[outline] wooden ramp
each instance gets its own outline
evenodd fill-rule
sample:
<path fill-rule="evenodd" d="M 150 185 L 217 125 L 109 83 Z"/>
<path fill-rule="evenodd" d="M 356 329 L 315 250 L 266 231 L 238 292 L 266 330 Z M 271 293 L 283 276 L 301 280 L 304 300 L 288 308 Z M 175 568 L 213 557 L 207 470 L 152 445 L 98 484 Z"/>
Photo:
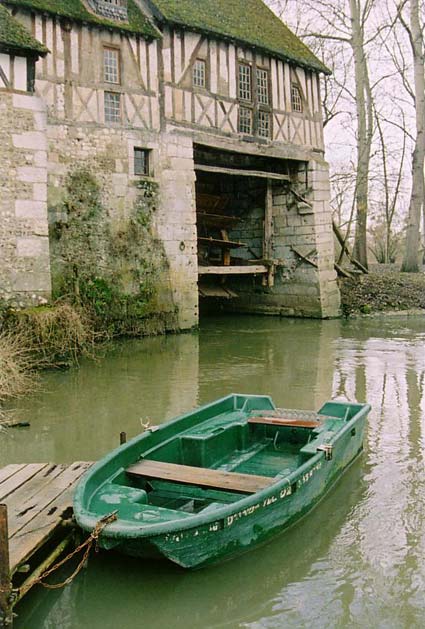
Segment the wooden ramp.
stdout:
<path fill-rule="evenodd" d="M 54 558 L 55 552 L 52 548 L 63 546 L 66 539 L 71 543 L 71 529 L 65 525 L 72 515 L 72 503 L 73 493 L 77 482 L 84 472 L 90 467 L 91 463 L 79 462 L 68 465 L 44 464 L 13 464 L 0 469 L 0 566 L 0 628 L 2 624 L 1 615 L 12 610 L 6 608 L 8 603 L 6 599 L 14 589 L 14 604 L 21 598 L 20 593 L 28 591 L 25 584 L 30 582 L 31 576 L 41 564 L 46 568 L 49 563 L 49 556 Z M 8 593 L 4 592 L 7 581 L 9 589 Z"/>

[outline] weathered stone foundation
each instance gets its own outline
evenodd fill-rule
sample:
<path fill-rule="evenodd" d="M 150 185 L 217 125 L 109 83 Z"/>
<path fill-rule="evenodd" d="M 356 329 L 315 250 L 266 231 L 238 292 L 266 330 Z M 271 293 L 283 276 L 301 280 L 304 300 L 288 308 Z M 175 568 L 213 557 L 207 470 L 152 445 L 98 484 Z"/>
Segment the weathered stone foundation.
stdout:
<path fill-rule="evenodd" d="M 0 299 L 22 306 L 32 304 L 43 303 L 50 297 L 51 289 L 47 212 L 47 150 L 45 106 L 38 97 L 20 93 L 0 92 L 0 261 Z"/>

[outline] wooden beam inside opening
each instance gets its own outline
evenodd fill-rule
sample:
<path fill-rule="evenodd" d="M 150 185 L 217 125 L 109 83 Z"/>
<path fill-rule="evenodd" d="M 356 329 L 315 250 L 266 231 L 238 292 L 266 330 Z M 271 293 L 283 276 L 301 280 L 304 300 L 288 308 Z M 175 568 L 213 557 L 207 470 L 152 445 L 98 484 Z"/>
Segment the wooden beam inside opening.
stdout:
<path fill-rule="evenodd" d="M 198 266 L 198 275 L 243 275 L 268 274 L 268 267 L 264 265 L 253 265 L 233 266 Z"/>
<path fill-rule="evenodd" d="M 272 181 L 269 179 L 267 179 L 267 183 L 265 203 L 265 211 L 264 232 L 263 255 L 264 259 L 272 259 L 272 247 L 273 225 L 273 200 Z"/>
<path fill-rule="evenodd" d="M 276 180 L 283 181 L 289 181 L 291 180 L 289 175 L 264 171 L 247 170 L 232 168 L 225 168 L 223 167 L 195 164 L 195 170 L 197 171 L 221 174 L 233 176 L 239 176 L 259 178 Z"/>

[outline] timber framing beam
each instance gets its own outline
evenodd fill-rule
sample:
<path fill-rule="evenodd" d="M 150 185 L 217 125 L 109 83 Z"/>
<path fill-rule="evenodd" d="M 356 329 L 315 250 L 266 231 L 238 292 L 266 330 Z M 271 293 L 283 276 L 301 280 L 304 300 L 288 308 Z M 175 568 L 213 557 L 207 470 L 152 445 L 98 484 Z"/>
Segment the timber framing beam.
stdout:
<path fill-rule="evenodd" d="M 248 170 L 232 168 L 224 168 L 224 167 L 195 164 L 195 170 L 197 171 L 220 174 L 234 176 L 238 176 L 251 177 L 276 180 L 289 182 L 291 179 L 289 175 L 262 171 Z"/>

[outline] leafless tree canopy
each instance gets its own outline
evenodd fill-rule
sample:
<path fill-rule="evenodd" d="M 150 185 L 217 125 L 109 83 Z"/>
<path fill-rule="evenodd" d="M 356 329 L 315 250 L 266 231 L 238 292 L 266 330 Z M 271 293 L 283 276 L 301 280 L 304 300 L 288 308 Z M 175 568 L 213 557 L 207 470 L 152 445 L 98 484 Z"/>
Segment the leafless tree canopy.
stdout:
<path fill-rule="evenodd" d="M 394 246 L 403 231 L 405 241 L 403 270 L 418 271 L 421 246 L 420 237 L 421 211 L 425 224 L 423 171 L 425 150 L 425 109 L 424 56 L 425 0 L 269 0 L 269 5 L 307 43 L 334 73 L 322 79 L 323 112 L 327 143 L 327 156 L 331 166 L 333 195 L 332 204 L 335 219 L 354 240 L 356 257 L 366 266 L 368 254 L 372 249 L 379 261 L 390 262 L 394 257 Z"/>

